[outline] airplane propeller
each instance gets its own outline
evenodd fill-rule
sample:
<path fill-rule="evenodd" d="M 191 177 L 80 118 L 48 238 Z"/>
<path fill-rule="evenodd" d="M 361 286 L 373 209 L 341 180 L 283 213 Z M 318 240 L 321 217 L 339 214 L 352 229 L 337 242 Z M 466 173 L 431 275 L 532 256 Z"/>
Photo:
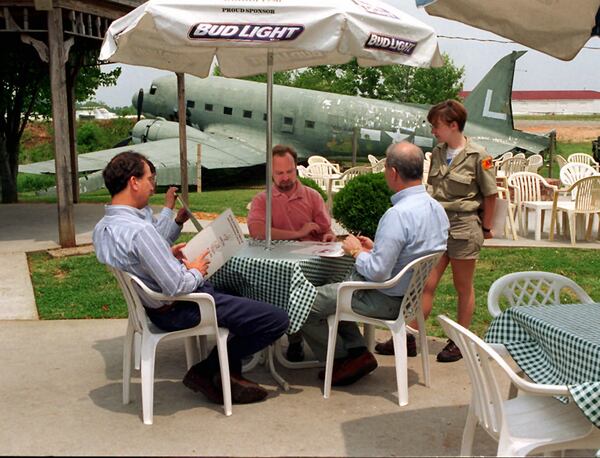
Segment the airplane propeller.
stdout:
<path fill-rule="evenodd" d="M 140 117 L 141 119 L 143 105 L 144 91 L 142 88 L 139 89 L 137 100 L 137 121 L 140 121 Z"/>
<path fill-rule="evenodd" d="M 137 122 L 139 122 L 141 118 L 143 105 L 144 91 L 142 88 L 140 88 L 138 94 L 136 102 L 137 116 Z M 132 141 L 132 131 L 130 131 L 130 135 L 124 139 L 115 144 L 113 147 L 114 148 L 126 146 Z"/>

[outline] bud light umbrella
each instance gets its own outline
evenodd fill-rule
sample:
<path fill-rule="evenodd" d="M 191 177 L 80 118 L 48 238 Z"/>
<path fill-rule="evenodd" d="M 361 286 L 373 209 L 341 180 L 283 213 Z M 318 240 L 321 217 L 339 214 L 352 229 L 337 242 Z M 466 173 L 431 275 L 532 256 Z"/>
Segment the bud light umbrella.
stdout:
<path fill-rule="evenodd" d="M 267 73 L 267 99 L 266 166 L 267 186 L 266 245 L 270 246 L 271 237 L 272 111 L 272 90 L 273 72 L 326 64 L 343 64 L 356 57 L 360 66 L 396 64 L 424 67 L 443 65 L 435 32 L 431 27 L 381 1 L 372 0 L 150 0 L 111 24 L 105 36 L 100 55 L 101 60 L 146 66 L 204 77 L 208 76 L 215 57 L 224 77 L 239 77 Z M 185 117 L 179 115 L 180 123 L 185 122 Z"/>
<path fill-rule="evenodd" d="M 564 60 L 572 60 L 591 37 L 600 35 L 600 0 L 428 0 L 416 0 L 417 6 L 424 6 L 428 14 L 457 21 L 492 32 L 554 57 Z"/>

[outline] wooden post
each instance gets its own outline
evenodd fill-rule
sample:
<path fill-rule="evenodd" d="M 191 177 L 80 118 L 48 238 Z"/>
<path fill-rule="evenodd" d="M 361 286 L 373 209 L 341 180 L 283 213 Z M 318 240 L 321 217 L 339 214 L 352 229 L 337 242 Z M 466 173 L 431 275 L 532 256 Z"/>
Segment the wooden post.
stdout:
<path fill-rule="evenodd" d="M 62 10 L 56 7 L 48 11 L 48 34 L 50 59 L 49 60 L 54 134 L 57 198 L 59 228 L 59 242 L 62 247 L 72 247 L 76 245 L 74 220 L 74 214 L 69 155 L 68 107 L 67 98 L 62 15 Z"/>
<path fill-rule="evenodd" d="M 548 177 L 552 177 L 553 159 L 556 153 L 556 130 L 552 130 L 550 133 L 549 157 L 548 162 Z"/>
<path fill-rule="evenodd" d="M 201 158 L 202 144 L 198 143 L 197 146 L 197 152 L 196 171 L 196 175 L 197 193 L 201 193 L 202 191 L 202 181 L 201 162 Z"/>
<path fill-rule="evenodd" d="M 179 128 L 180 161 L 181 185 L 181 195 L 183 200 L 187 205 L 189 204 L 188 195 L 188 179 L 187 156 L 186 120 L 185 82 L 185 75 L 182 73 L 177 73 L 178 112 Z"/>
<path fill-rule="evenodd" d="M 76 125 L 75 96 L 75 77 L 71 75 L 67 80 L 68 84 L 67 89 L 68 123 L 69 137 L 69 159 L 71 170 L 71 180 L 73 199 L 74 204 L 79 202 L 79 187 L 78 164 L 77 150 Z"/>
<path fill-rule="evenodd" d="M 358 150 L 358 143 L 360 132 L 359 128 L 356 125 L 353 129 L 352 148 L 352 167 L 356 166 Z"/>

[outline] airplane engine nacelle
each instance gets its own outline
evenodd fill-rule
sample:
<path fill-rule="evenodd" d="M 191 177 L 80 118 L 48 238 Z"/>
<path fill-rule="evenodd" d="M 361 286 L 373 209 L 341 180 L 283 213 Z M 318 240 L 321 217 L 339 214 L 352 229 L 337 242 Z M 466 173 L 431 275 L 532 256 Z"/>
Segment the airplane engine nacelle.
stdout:
<path fill-rule="evenodd" d="M 132 130 L 132 140 L 134 144 L 144 143 L 148 141 L 154 141 L 169 138 L 178 138 L 179 134 L 179 127 L 177 123 L 172 122 L 159 119 L 145 119 L 147 120 L 142 120 L 135 124 Z"/>

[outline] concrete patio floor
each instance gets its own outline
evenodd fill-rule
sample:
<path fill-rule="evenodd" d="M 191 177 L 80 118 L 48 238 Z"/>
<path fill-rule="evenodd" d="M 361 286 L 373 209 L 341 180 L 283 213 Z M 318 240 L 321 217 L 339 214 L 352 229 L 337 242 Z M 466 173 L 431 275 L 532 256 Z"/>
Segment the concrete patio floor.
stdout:
<path fill-rule="evenodd" d="M 72 320 L 68 321 L 1 321 L 0 326 L 2 381 L 0 395 L 0 453 L 4 455 L 219 456 L 449 456 L 458 454 L 470 393 L 470 387 L 463 362 L 445 364 L 435 363 L 435 353 L 441 349 L 443 341 L 431 338 L 430 349 L 432 387 L 423 386 L 420 358 L 409 358 L 409 405 L 400 408 L 397 403 L 393 356 L 378 356 L 380 368 L 353 386 L 333 389 L 330 399 L 322 398 L 322 383 L 317 377 L 318 369 L 293 370 L 280 368 L 280 372 L 291 384 L 290 392 L 281 391 L 263 366 L 259 366 L 247 375 L 266 386 L 271 391 L 266 401 L 251 405 L 234 405 L 232 417 L 225 417 L 221 406 L 208 403 L 203 396 L 187 389 L 181 382 L 186 369 L 182 341 L 161 343 L 157 354 L 153 426 L 144 425 L 141 420 L 141 392 L 138 377 L 132 380 L 132 401 L 128 406 L 121 403 L 122 346 L 127 320 Z M 474 453 L 478 455 L 494 455 L 496 443 L 481 430 L 477 435 Z"/>

